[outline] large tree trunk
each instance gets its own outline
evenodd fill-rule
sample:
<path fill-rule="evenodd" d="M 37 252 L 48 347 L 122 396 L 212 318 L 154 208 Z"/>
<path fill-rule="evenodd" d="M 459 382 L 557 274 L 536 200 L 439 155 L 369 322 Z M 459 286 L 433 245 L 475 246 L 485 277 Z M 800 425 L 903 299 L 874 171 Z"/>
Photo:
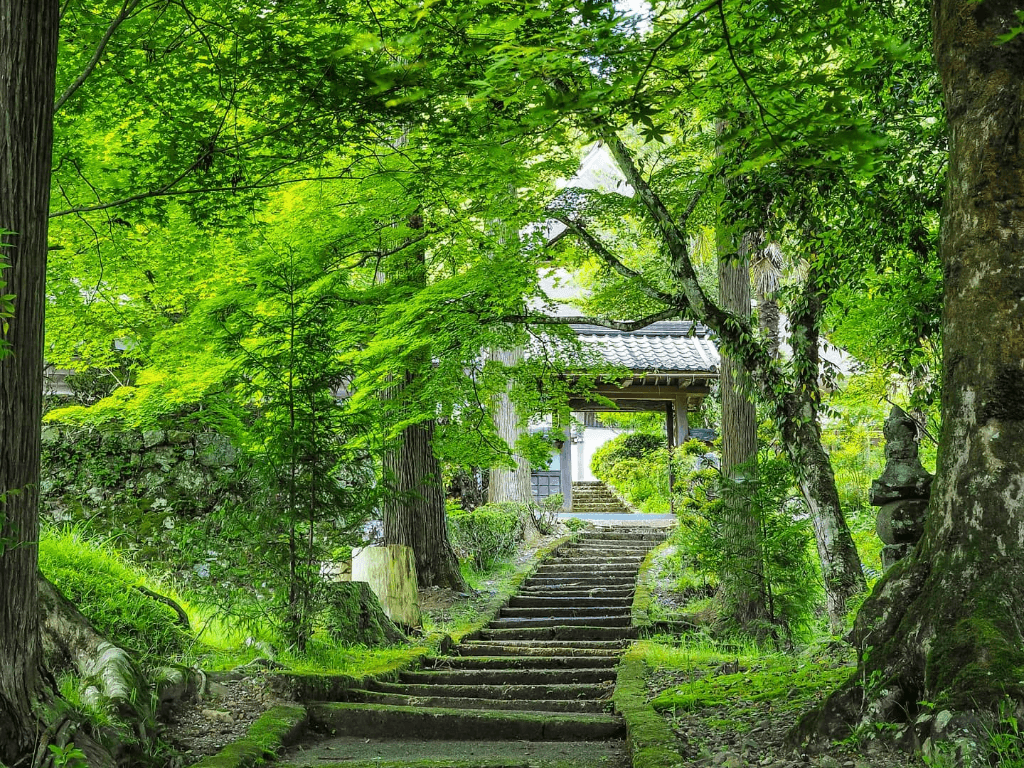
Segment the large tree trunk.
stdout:
<path fill-rule="evenodd" d="M 412 547 L 416 559 L 417 579 L 421 587 L 436 586 L 464 590 L 465 584 L 460 572 L 458 560 L 450 544 L 440 464 L 432 451 L 434 422 L 430 420 L 407 428 L 402 432 L 398 446 L 386 454 L 384 463 L 386 475 L 394 482 L 394 495 L 384 506 L 384 544 L 389 545 L 406 545 Z"/>
<path fill-rule="evenodd" d="M 944 272 L 942 429 L 937 471 L 923 537 L 911 556 L 890 569 L 858 616 L 853 639 L 864 652 L 856 676 L 804 724 L 831 735 L 870 720 L 915 720 L 922 700 L 953 711 L 993 707 L 1007 696 L 1024 703 L 1024 501 L 1024 118 L 1024 35 L 1000 45 L 995 39 L 1019 24 L 1016 1 L 938 0 L 933 7 L 934 47 L 943 84 L 950 134 L 950 161 L 940 249 Z M 938 717 L 926 726 L 938 732 Z"/>
<path fill-rule="evenodd" d="M 751 502 L 748 483 L 756 482 L 757 417 L 755 404 L 741 391 L 745 375 L 742 364 L 732 356 L 722 355 L 720 383 L 722 407 L 722 472 L 727 482 L 723 486 L 725 537 L 729 555 L 727 567 L 719 574 L 722 605 L 730 623 L 749 631 L 762 631 L 769 616 L 762 560 L 762 539 L 759 513 Z M 751 313 L 749 261 L 745 246 L 741 246 L 739 255 L 730 261 L 731 243 L 720 234 L 718 272 L 720 303 L 723 308 L 748 319 Z"/>
<path fill-rule="evenodd" d="M 507 390 L 496 395 L 492 402 L 492 413 L 498 435 L 509 447 L 515 467 L 494 467 L 490 470 L 488 490 L 488 499 L 489 503 L 504 502 L 513 502 L 528 504 L 532 502 L 531 467 L 528 460 L 516 453 L 516 444 L 525 431 L 522 417 Z M 489 355 L 489 359 L 509 368 L 523 361 L 523 348 L 509 350 L 492 350 Z"/>
<path fill-rule="evenodd" d="M 37 587 L 38 496 L 43 373 L 43 327 L 54 98 L 59 15 L 57 0 L 4 0 L 0 6 L 0 229 L 14 234 L 0 234 L 0 262 L 11 266 L 0 270 L 0 295 L 14 294 L 14 315 L 5 331 L 0 318 L 0 451 L 0 626 L 0 762 L 12 764 L 28 755 L 37 734 L 32 708 L 39 690 L 40 647 Z"/>

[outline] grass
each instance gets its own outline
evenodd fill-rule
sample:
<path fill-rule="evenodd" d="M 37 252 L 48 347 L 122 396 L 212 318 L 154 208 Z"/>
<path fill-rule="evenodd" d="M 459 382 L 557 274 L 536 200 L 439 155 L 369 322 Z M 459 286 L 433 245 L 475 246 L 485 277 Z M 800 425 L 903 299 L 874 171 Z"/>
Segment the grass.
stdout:
<path fill-rule="evenodd" d="M 40 540 L 39 555 L 40 569 L 90 620 L 100 633 L 117 640 L 123 647 L 145 656 L 157 656 L 180 659 L 187 656 L 193 643 L 193 635 L 179 624 L 177 614 L 168 606 L 144 594 L 139 587 L 168 596 L 180 604 L 185 602 L 170 589 L 133 566 L 108 544 L 88 539 L 71 529 L 45 532 Z"/>

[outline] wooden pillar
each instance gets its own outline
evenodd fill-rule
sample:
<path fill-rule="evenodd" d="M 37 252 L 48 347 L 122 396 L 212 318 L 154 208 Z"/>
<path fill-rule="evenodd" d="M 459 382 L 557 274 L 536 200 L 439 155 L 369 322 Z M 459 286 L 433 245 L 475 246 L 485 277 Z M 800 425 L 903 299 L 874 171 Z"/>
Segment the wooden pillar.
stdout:
<path fill-rule="evenodd" d="M 682 445 L 689 440 L 688 411 L 688 396 L 676 396 L 675 403 L 676 437 L 676 445 Z"/>
<path fill-rule="evenodd" d="M 668 453 L 668 472 L 670 512 L 675 514 L 674 501 L 674 474 L 673 459 L 676 431 L 674 421 L 674 410 L 672 402 L 666 402 L 666 425 Z"/>
<path fill-rule="evenodd" d="M 570 512 L 572 507 L 572 426 L 570 421 L 563 427 L 563 442 L 560 451 L 560 487 L 563 498 L 563 512 Z"/>

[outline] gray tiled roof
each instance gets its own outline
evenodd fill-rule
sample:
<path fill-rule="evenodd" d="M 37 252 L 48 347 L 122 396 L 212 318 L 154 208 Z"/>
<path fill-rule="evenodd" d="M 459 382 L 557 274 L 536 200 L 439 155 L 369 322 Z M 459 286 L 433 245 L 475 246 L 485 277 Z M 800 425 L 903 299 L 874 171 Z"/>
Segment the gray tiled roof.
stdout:
<path fill-rule="evenodd" d="M 661 321 L 641 330 L 628 333 L 591 325 L 572 325 L 580 341 L 611 364 L 627 368 L 635 372 L 652 373 L 714 373 L 719 370 L 720 358 L 715 344 L 705 326 L 687 321 Z"/>

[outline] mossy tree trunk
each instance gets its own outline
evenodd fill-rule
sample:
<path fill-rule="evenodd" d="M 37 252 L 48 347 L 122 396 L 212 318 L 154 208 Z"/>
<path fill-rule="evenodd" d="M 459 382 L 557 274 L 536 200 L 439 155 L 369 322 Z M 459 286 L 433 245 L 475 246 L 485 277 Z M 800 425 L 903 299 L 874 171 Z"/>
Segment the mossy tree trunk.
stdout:
<path fill-rule="evenodd" d="M 939 248 L 944 270 L 942 427 L 937 471 L 923 537 L 910 557 L 895 565 L 861 608 L 853 638 L 864 654 L 856 676 L 805 722 L 805 731 L 836 734 L 862 721 L 913 721 L 922 700 L 953 711 L 990 707 L 1007 696 L 1024 703 L 1024 439 L 1024 34 L 1000 45 L 996 39 L 1020 24 L 1015 1 L 938 0 L 933 6 L 934 47 L 943 84 L 950 139 L 950 165 Z"/>
<path fill-rule="evenodd" d="M 0 231 L 0 267 L 0 295 L 14 294 L 13 315 L 6 328 L 0 319 L 0 573 L 4 574 L 0 588 L 0 763 L 13 764 L 28 757 L 39 733 L 33 709 L 39 697 L 41 657 L 37 585 L 37 555 L 45 286 L 56 61 L 60 10 L 56 0 L 5 0 L 0 13 Z"/>

